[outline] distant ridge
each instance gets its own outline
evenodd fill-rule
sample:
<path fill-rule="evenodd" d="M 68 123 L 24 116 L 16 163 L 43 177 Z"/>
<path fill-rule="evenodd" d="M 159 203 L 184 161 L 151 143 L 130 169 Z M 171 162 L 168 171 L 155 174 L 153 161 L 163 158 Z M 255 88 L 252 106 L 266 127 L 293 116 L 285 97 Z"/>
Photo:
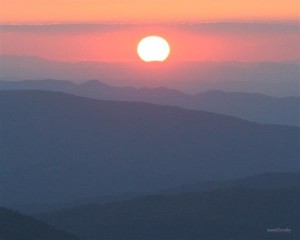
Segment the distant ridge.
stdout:
<path fill-rule="evenodd" d="M 207 181 L 191 184 L 184 185 L 169 189 L 162 190 L 157 193 L 165 194 L 176 194 L 188 192 L 199 192 L 215 190 L 237 188 L 244 188 L 263 189 L 267 190 L 289 188 L 300 188 L 300 172 L 268 172 L 235 180 L 227 181 Z"/>
<path fill-rule="evenodd" d="M 194 94 L 200 92 L 212 90 L 220 90 L 232 92 L 243 92 L 260 93 L 273 96 L 300 96 L 299 89 L 300 80 L 299 75 L 299 61 L 275 62 L 189 62 L 168 63 L 163 65 L 145 65 L 140 62 L 63 62 L 28 56 L 22 56 L 2 55 L 0 59 L 0 80 L 20 80 L 31 79 L 35 80 L 46 79 L 54 79 L 71 80 L 77 82 L 81 82 L 93 79 L 97 79 L 109 84 L 120 86 L 156 87 L 163 86 Z"/>
<path fill-rule="evenodd" d="M 236 117 L 261 123 L 300 126 L 300 97 L 288 97 L 280 98 L 272 97 L 260 94 L 251 93 L 233 92 L 213 91 L 203 92 L 193 95 L 189 95 L 176 90 L 165 88 L 145 88 L 123 87 L 113 87 L 96 80 L 93 80 L 78 84 L 69 81 L 53 80 L 47 80 L 33 81 L 31 80 L 14 82 L 10 81 L 0 81 L 0 90 L 42 90 L 55 91 L 74 94 L 80 96 L 104 100 L 128 101 L 154 103 L 154 104 L 180 106 L 185 108 L 213 112 Z"/>

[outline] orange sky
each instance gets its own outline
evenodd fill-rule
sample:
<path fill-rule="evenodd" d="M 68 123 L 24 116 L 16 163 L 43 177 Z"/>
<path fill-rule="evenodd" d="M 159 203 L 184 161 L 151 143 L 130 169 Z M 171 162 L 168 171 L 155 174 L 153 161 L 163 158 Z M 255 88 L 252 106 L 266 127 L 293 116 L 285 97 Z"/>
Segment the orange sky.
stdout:
<path fill-rule="evenodd" d="M 287 24 L 268 24 L 228 23 L 212 23 L 210 24 L 202 24 L 152 25 L 116 25 L 112 24 L 88 25 L 69 25 L 9 26 L 3 27 L 1 34 L 1 54 L 6 55 L 24 55 L 37 56 L 49 59 L 68 61 L 135 61 L 139 60 L 136 50 L 138 42 L 144 37 L 150 35 L 159 35 L 165 37 L 169 42 L 171 46 L 171 54 L 168 61 L 282 61 L 299 59 L 299 44 L 300 38 L 297 24 L 285 25 Z"/>
<path fill-rule="evenodd" d="M 287 21 L 299 19 L 299 0 L 288 0 L 286 1 L 278 0 L 179 0 L 1 0 L 0 3 L 1 10 L 0 23 L 42 23 L 65 22 L 84 22 L 121 21 L 149 21 L 153 22 L 168 21 L 193 21 L 206 20 L 210 21 L 229 20 L 237 21 L 246 20 L 274 20 Z"/>
<path fill-rule="evenodd" d="M 28 55 L 66 61 L 137 61 L 136 47 L 141 38 L 148 35 L 161 35 L 169 41 L 171 46 L 171 54 L 169 60 L 180 61 L 281 61 L 299 59 L 299 0 L 187 0 L 0 0 L 0 25 L 1 44 L 0 55 Z M 100 23 L 99 28 L 89 24 L 82 23 Z M 125 22 L 133 22 L 130 26 L 120 24 Z M 179 22 L 194 23 L 180 26 Z M 114 22 L 118 24 L 105 24 L 105 22 Z M 256 24 L 250 24 L 245 22 L 259 22 Z M 211 24 L 200 24 L 204 21 Z M 32 24 L 30 28 L 25 27 Z"/>

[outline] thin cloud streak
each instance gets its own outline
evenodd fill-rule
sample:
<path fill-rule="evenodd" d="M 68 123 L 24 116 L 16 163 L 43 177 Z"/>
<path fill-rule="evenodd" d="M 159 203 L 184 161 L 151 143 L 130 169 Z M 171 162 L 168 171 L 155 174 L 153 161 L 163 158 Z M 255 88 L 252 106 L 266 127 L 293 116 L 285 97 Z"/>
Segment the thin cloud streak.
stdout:
<path fill-rule="evenodd" d="M 98 23 L 89 24 L 83 23 L 73 24 L 63 23 L 41 24 L 4 24 L 0 25 L 0 31 L 19 32 L 60 32 L 67 33 L 76 32 L 80 33 L 85 32 L 91 32 L 95 31 L 100 32 L 115 31 L 122 30 L 130 28 L 149 27 L 150 26 L 157 27 L 177 28 L 177 29 L 199 33 L 204 32 L 221 32 L 236 33 L 236 34 L 244 32 L 255 32 L 274 33 L 278 32 L 283 33 L 300 33 L 300 27 L 299 23 L 295 22 L 286 23 L 286 22 L 277 23 L 267 22 L 210 22 L 188 23 L 181 23 L 159 24 L 122 23 L 104 23 L 96 24 Z"/>

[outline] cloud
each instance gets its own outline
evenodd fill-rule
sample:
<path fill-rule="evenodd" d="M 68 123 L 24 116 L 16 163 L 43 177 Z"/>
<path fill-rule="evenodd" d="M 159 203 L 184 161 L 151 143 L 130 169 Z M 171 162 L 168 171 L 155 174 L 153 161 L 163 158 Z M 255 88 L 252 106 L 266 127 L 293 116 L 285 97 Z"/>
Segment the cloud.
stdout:
<path fill-rule="evenodd" d="M 0 31 L 19 32 L 24 32 L 45 33 L 72 33 L 95 32 L 105 32 L 119 30 L 132 27 L 135 25 L 131 24 L 118 23 L 100 24 L 68 24 L 55 23 L 51 24 L 45 24 L 23 25 L 16 25 L 12 24 L 0 25 Z"/>
<path fill-rule="evenodd" d="M 147 26 L 151 25 L 169 28 L 175 28 L 180 30 L 189 31 L 196 33 L 236 33 L 234 34 L 249 32 L 278 33 L 299 33 L 299 23 L 293 22 L 289 23 L 279 22 L 261 23 L 263 22 L 214 22 L 186 23 L 150 24 L 120 23 L 111 23 L 89 24 L 66 24 L 58 23 L 46 24 L 24 25 L 18 25 L 10 24 L 0 25 L 0 31 L 21 32 L 51 33 L 71 33 L 94 32 L 100 32 L 116 31 L 131 28 Z"/>
<path fill-rule="evenodd" d="M 203 32 L 207 33 L 211 32 L 228 33 L 235 33 L 233 34 L 248 32 L 252 32 L 275 33 L 299 33 L 299 23 L 281 23 L 247 22 L 209 22 L 207 23 L 185 23 L 179 24 L 175 26 L 185 30 L 201 33 Z"/>

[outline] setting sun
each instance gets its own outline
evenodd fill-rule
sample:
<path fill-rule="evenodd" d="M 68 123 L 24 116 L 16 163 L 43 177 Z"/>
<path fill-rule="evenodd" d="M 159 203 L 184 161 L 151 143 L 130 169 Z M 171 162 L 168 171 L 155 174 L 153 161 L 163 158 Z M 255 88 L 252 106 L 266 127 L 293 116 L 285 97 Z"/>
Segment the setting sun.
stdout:
<path fill-rule="evenodd" d="M 165 61 L 168 57 L 170 53 L 170 47 L 167 41 L 161 37 L 155 36 L 150 36 L 143 39 L 142 39 L 138 45 L 137 51 L 139 56 L 143 61 L 148 62 L 161 62 Z"/>

